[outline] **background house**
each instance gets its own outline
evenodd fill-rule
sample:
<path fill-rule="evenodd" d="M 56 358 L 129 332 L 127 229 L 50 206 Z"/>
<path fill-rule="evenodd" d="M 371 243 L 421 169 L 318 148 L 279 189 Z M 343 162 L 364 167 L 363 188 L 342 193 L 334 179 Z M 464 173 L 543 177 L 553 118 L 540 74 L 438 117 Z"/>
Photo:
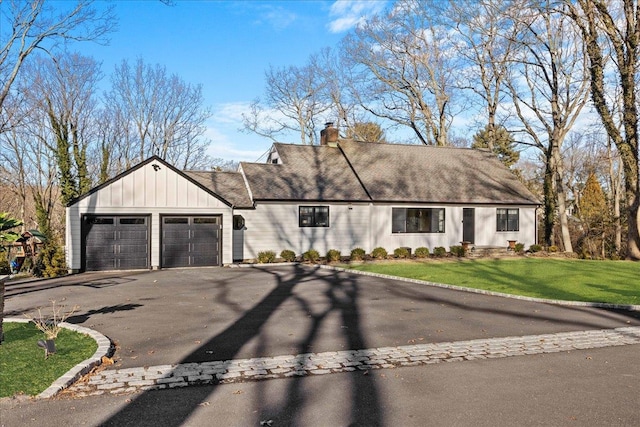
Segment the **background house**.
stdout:
<path fill-rule="evenodd" d="M 238 172 L 183 172 L 154 156 L 75 200 L 67 208 L 67 262 L 72 270 L 88 270 L 174 267 L 228 264 L 236 260 L 255 258 L 260 251 L 289 249 L 300 254 L 312 248 L 323 254 L 332 248 L 347 253 L 358 246 L 369 252 L 378 245 L 390 251 L 398 247 L 448 247 L 468 241 L 475 245 L 506 247 L 509 239 L 529 245 L 536 242 L 536 211 L 539 201 L 491 153 L 479 150 L 431 146 L 364 143 L 337 140 L 337 134 L 325 136 L 320 147 L 274 143 L 266 163 L 241 163 Z"/>

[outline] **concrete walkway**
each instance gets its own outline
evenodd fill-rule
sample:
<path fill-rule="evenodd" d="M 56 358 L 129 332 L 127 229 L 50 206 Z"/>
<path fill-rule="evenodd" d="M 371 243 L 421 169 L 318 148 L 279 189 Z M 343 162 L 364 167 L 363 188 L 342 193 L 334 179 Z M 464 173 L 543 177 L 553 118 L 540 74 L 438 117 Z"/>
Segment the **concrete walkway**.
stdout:
<path fill-rule="evenodd" d="M 182 387 L 191 385 L 220 384 L 349 372 L 359 370 L 363 371 L 435 364 L 442 362 L 452 362 L 565 352 L 626 345 L 640 344 L 640 327 L 627 327 L 610 330 L 598 330 L 452 342 L 376 348 L 347 351 L 328 352 L 245 359 L 134 368 L 104 371 L 92 376 L 86 381 L 73 385 L 67 392 L 79 397 L 108 393 L 115 394 L 133 393 L 138 391 Z"/>

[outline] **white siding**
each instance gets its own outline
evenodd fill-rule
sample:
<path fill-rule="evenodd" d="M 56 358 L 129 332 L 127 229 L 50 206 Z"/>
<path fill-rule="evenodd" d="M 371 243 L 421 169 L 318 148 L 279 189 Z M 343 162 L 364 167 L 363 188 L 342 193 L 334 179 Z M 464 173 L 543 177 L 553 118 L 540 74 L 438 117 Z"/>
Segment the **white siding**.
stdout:
<path fill-rule="evenodd" d="M 462 240 L 462 230 L 463 206 L 454 206 L 414 204 L 410 205 L 378 204 L 354 204 L 300 203 L 296 204 L 276 203 L 259 203 L 254 210 L 236 211 L 246 218 L 246 230 L 244 234 L 244 259 L 256 258 L 259 251 L 272 250 L 278 255 L 283 249 L 293 250 L 298 255 L 312 248 L 318 250 L 323 257 L 329 249 L 337 249 L 347 256 L 354 247 L 361 247 L 369 254 L 373 248 L 380 246 L 390 252 L 399 247 L 409 247 L 414 249 L 423 245 L 432 251 L 434 247 L 441 246 L 447 249 L 454 245 L 459 245 Z M 507 240 L 517 240 L 527 247 L 536 241 L 535 207 L 519 207 L 520 230 L 516 232 L 497 232 L 496 206 L 464 206 L 475 208 L 475 246 L 486 246 L 507 247 Z M 392 233 L 392 207 L 429 207 L 445 209 L 445 233 Z M 299 228 L 298 223 L 298 206 L 330 206 L 330 228 Z"/>
<path fill-rule="evenodd" d="M 258 251 L 273 250 L 278 255 L 284 249 L 292 250 L 299 255 L 310 249 L 316 249 L 323 257 L 329 249 L 337 249 L 347 256 L 354 247 L 361 247 L 367 251 L 369 236 L 369 224 L 370 208 L 368 204 L 302 203 L 297 204 L 275 203 L 259 203 L 255 210 L 235 211 L 244 216 L 246 221 L 246 229 L 244 233 L 244 259 L 257 258 Z M 330 227 L 299 227 L 298 206 L 329 206 Z"/>
<path fill-rule="evenodd" d="M 109 215 L 151 215 L 151 265 L 154 269 L 160 266 L 160 215 L 178 214 L 187 215 L 222 215 L 222 263 L 227 264 L 232 263 L 232 208 L 175 172 L 161 164 L 158 170 L 154 170 L 151 162 L 105 187 L 82 199 L 75 204 L 67 208 L 67 223 L 66 238 L 67 264 L 71 270 L 81 270 L 81 219 L 84 214 Z"/>

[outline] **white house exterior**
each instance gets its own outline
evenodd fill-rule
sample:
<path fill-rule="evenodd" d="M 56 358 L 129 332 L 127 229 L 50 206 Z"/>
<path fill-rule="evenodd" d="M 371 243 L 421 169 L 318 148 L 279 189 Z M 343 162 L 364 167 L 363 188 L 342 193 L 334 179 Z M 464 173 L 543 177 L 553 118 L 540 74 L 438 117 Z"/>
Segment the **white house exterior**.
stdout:
<path fill-rule="evenodd" d="M 299 255 L 311 248 L 323 254 L 332 248 L 347 254 L 357 246 L 369 253 L 377 246 L 391 251 L 399 247 L 449 247 L 467 241 L 476 246 L 505 247 L 511 239 L 531 246 L 536 240 L 536 211 L 539 201 L 492 154 L 478 150 L 410 145 L 360 143 L 351 141 L 333 141 L 320 146 L 274 144 L 267 163 L 242 163 L 238 172 L 182 172 L 156 157 L 151 158 L 75 200 L 67 208 L 67 263 L 73 271 L 111 269 L 158 268 L 229 264 L 236 261 L 256 258 L 259 252 L 269 250 L 279 253 L 286 248 Z"/>

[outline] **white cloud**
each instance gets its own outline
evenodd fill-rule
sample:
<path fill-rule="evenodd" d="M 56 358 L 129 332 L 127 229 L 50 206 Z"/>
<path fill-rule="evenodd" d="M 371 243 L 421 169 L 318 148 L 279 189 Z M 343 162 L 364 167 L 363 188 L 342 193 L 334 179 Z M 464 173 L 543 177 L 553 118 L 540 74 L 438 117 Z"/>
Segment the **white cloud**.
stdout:
<path fill-rule="evenodd" d="M 347 31 L 363 23 L 368 18 L 383 11 L 387 2 L 379 0 L 337 0 L 332 5 L 329 12 L 329 16 L 332 20 L 328 25 L 329 30 L 333 33 L 338 33 Z"/>

